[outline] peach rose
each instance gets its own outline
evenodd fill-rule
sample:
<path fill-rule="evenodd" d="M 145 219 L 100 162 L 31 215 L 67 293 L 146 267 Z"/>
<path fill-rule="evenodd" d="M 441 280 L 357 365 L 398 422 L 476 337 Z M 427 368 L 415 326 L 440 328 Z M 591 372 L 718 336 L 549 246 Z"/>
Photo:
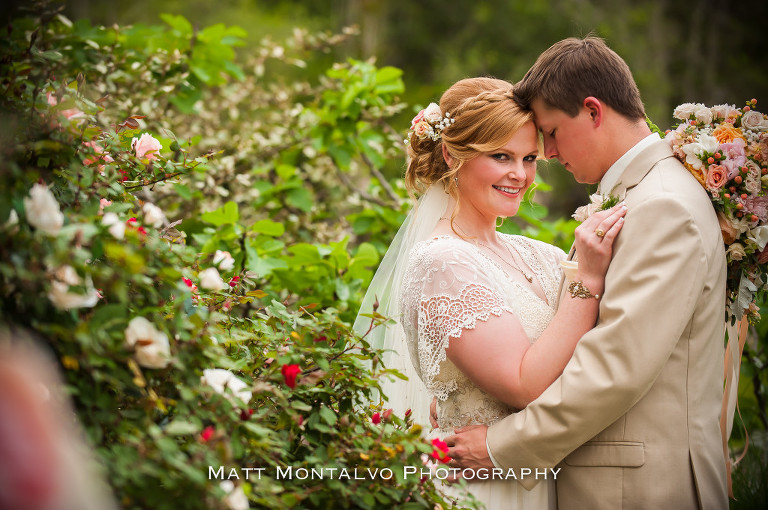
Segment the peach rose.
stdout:
<path fill-rule="evenodd" d="M 706 187 L 711 191 L 719 191 L 727 181 L 728 172 L 726 168 L 721 165 L 711 165 L 708 171 L 706 181 Z"/>
<path fill-rule="evenodd" d="M 739 232 L 732 224 L 723 214 L 724 213 L 718 211 L 717 216 L 723 239 L 725 244 L 729 245 L 736 241 L 739 235 Z"/>
<path fill-rule="evenodd" d="M 740 130 L 734 127 L 732 123 L 724 122 L 715 129 L 712 134 L 717 140 L 721 144 L 725 143 L 729 143 L 733 142 L 736 138 L 744 139 L 744 137 Z"/>
<path fill-rule="evenodd" d="M 431 126 L 425 121 L 422 121 L 415 125 L 413 129 L 414 133 L 419 139 L 423 139 L 429 136 L 429 131 L 431 130 Z"/>

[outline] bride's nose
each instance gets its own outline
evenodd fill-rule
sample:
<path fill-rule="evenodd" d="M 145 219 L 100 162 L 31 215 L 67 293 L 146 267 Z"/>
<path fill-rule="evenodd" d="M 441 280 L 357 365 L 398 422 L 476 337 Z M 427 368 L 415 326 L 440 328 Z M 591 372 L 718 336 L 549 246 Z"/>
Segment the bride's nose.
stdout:
<path fill-rule="evenodd" d="M 509 170 L 508 175 L 512 180 L 521 184 L 525 182 L 527 176 L 526 173 L 524 163 L 523 161 L 515 161 Z"/>

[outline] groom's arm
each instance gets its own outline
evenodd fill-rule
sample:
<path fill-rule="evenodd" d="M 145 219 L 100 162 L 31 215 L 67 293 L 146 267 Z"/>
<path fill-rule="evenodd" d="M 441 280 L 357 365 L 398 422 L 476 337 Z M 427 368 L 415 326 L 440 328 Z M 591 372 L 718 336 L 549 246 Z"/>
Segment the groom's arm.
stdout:
<path fill-rule="evenodd" d="M 510 416 L 490 427 L 488 431 L 487 444 L 495 460 L 504 468 L 551 467 L 624 414 L 647 393 L 664 366 L 691 317 L 708 270 L 708 264 L 701 234 L 689 211 L 671 193 L 630 206 L 623 231 L 615 247 L 615 254 L 606 278 L 606 289 L 600 305 L 600 324 L 582 338 L 563 374 L 540 397 L 521 412 Z"/>

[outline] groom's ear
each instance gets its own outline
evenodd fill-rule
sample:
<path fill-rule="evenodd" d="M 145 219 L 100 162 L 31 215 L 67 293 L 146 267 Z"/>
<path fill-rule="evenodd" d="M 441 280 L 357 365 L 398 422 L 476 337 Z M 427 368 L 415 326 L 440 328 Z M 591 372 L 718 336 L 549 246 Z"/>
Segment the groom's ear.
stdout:
<path fill-rule="evenodd" d="M 448 152 L 448 150 L 445 144 L 441 142 L 442 154 L 444 159 L 449 168 L 451 167 L 453 159 Z"/>
<path fill-rule="evenodd" d="M 599 127 L 602 123 L 604 119 L 604 106 L 600 100 L 592 96 L 587 96 L 583 102 L 583 106 L 587 111 L 595 127 Z"/>

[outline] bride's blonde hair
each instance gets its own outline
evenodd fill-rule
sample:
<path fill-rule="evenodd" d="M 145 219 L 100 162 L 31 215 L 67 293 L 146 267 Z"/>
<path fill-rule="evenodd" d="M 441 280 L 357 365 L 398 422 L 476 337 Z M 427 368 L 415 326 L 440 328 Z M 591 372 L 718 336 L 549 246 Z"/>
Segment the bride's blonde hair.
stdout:
<path fill-rule="evenodd" d="M 412 131 L 407 147 L 408 163 L 405 175 L 405 183 L 409 193 L 422 193 L 432 184 L 441 182 L 447 192 L 459 203 L 459 197 L 455 178 L 465 162 L 476 157 L 481 153 L 494 151 L 502 147 L 523 125 L 533 120 L 532 112 L 523 110 L 514 99 L 513 85 L 507 81 L 484 77 L 461 79 L 443 93 L 439 105 L 443 114 L 449 113 L 454 122 L 442 129 L 437 140 L 427 137 L 420 138 Z M 453 161 L 452 166 L 448 166 L 443 156 L 443 144 Z"/>

